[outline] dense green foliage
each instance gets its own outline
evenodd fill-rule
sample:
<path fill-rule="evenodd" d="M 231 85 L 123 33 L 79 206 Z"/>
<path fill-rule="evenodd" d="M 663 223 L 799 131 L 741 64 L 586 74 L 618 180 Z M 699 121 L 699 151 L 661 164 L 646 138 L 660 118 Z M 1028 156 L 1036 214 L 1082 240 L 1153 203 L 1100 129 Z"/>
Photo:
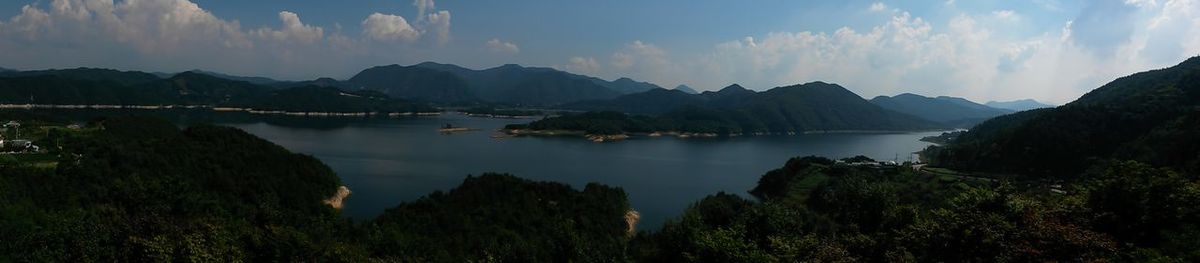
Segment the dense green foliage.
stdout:
<path fill-rule="evenodd" d="M 623 216 L 630 209 L 624 190 L 591 183 L 580 192 L 560 183 L 532 182 L 507 175 L 485 174 L 479 177 L 469 177 L 457 188 L 447 193 L 435 192 L 423 198 L 390 209 L 364 227 L 367 232 L 367 243 L 372 254 L 382 258 L 445 262 L 491 261 L 513 262 L 609 262 L 623 260 L 627 238 L 627 226 Z"/>
<path fill-rule="evenodd" d="M 989 120 L 960 136 L 948 146 L 926 150 L 934 164 L 962 169 L 1051 177 L 1066 177 L 1075 176 L 1098 161 L 1113 158 L 1139 160 L 1157 166 L 1174 167 L 1186 172 L 1196 172 L 1200 161 L 1200 150 L 1195 124 L 1200 114 L 1197 110 L 1200 105 L 1200 58 L 1192 58 L 1174 67 L 1135 74 L 1115 80 L 1085 95 L 1075 102 L 1055 108 L 1026 111 Z"/>
<path fill-rule="evenodd" d="M 915 116 L 928 120 L 944 124 L 950 127 L 959 127 L 968 128 L 978 123 L 993 117 L 1010 113 L 1013 111 L 994 108 L 979 104 L 960 98 L 942 96 L 934 98 L 907 93 L 890 97 L 880 96 L 873 98 L 870 102 L 885 109 Z"/>
<path fill-rule="evenodd" d="M 1037 181 L 998 181 L 933 174 L 903 166 L 855 165 L 874 161 L 861 155 L 837 161 L 819 157 L 794 158 L 778 169 L 765 173 L 749 192 L 753 200 L 722 192 L 701 200 L 659 230 L 630 236 L 625 216 L 631 208 L 622 189 L 589 183 L 581 192 L 561 183 L 533 182 L 508 175 L 490 174 L 466 178 L 459 187 L 398 205 L 372 220 L 353 224 L 322 203 L 340 183 L 331 170 L 312 157 L 297 154 L 233 128 L 195 126 L 181 130 L 168 122 L 141 118 L 102 118 L 79 130 L 49 127 L 36 143 L 53 146 L 48 166 L 24 160 L 0 157 L 0 233 L 7 241 L 0 244 L 0 261 L 301 261 L 502 262 L 625 261 L 670 262 L 888 261 L 956 262 L 969 261 L 1200 261 L 1200 177 L 1133 161 L 1107 161 L 1091 167 L 1060 187 Z M 613 120 L 630 118 L 620 113 L 585 113 L 610 115 Z M 30 124 L 55 125 L 56 121 L 24 120 Z M 39 118 L 18 113 L 5 118 Z"/>
<path fill-rule="evenodd" d="M 320 201 L 332 194 L 339 181 L 331 170 L 312 157 L 292 154 L 278 146 L 235 129 L 199 125 L 182 131 L 166 121 L 119 118 L 95 122 L 97 128 L 81 131 L 55 130 L 39 141 L 46 145 L 59 145 L 64 148 L 53 152 L 60 157 L 54 166 L 13 164 L 0 167 L 0 233 L 7 240 L 0 245 L 0 260 L 35 261 L 216 261 L 280 259 L 305 260 L 337 252 L 340 241 L 328 237 L 344 226 L 333 211 Z"/>
<path fill-rule="evenodd" d="M 1053 194 L 1040 185 L 935 177 L 907 169 L 890 170 L 867 167 L 838 165 L 834 161 L 817 157 L 791 159 L 784 167 L 767 173 L 751 193 L 758 202 L 722 193 L 705 198 L 692 206 L 678 220 L 667 223 L 659 233 L 642 233 L 629 248 L 640 260 L 659 262 L 784 262 L 807 261 L 1006 262 L 1065 261 L 1199 261 L 1200 215 L 1200 179 L 1134 162 L 1113 162 L 1085 175 L 1088 179 L 1069 186 L 1066 194 Z"/>
<path fill-rule="evenodd" d="M 437 110 L 427 105 L 389 98 L 384 95 L 368 91 L 349 92 L 327 87 L 306 86 L 276 89 L 247 82 L 229 80 L 192 72 L 184 72 L 166 79 L 159 79 L 145 73 L 121 72 L 102 70 L 52 71 L 38 76 L 35 72 L 23 72 L 21 77 L 0 77 L 0 103 L 7 104 L 99 105 L 190 105 L 255 108 L 261 110 L 274 110 L 320 112 L 426 112 Z"/>

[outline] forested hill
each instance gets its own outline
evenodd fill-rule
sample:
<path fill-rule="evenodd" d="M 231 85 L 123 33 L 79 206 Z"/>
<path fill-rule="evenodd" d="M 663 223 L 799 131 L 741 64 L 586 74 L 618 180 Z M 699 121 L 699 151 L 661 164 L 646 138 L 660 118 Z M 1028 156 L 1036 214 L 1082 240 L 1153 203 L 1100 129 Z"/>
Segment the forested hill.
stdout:
<path fill-rule="evenodd" d="M 1027 111 L 990 120 L 979 125 L 945 147 L 927 150 L 936 164 L 963 169 L 1057 177 L 1072 177 L 1099 160 L 1114 158 L 1138 160 L 1158 166 L 1173 167 L 1190 173 L 1200 171 L 1200 106 L 1200 57 L 1189 59 L 1173 67 L 1139 73 L 1117 79 L 1086 94 L 1076 101 L 1057 108 Z"/>
<path fill-rule="evenodd" d="M 0 104 L 93 105 L 155 106 L 160 105 L 193 105 L 197 106 L 253 108 L 259 110 L 272 110 L 318 112 L 418 112 L 435 111 L 432 107 L 419 103 L 393 99 L 381 94 L 367 91 L 345 91 L 328 87 L 303 86 L 283 89 L 277 89 L 241 81 L 230 80 L 194 72 L 186 72 L 162 79 L 147 73 L 92 69 L 40 71 L 20 72 L 7 77 L 0 73 Z"/>
<path fill-rule="evenodd" d="M 904 131 L 936 129 L 948 126 L 905 114 L 887 110 L 871 103 L 839 85 L 819 82 L 781 87 L 762 92 L 754 92 L 737 85 L 732 85 L 717 92 L 707 92 L 700 94 L 688 94 L 681 91 L 661 89 L 626 95 L 611 100 L 589 101 L 570 104 L 563 107 L 579 110 L 625 112 L 652 116 L 638 117 L 621 117 L 611 114 L 597 114 L 568 116 L 531 123 L 528 127 L 535 129 L 557 129 L 612 133 L 658 131 L 667 131 L 727 134 L 820 132 L 827 131 Z"/>
<path fill-rule="evenodd" d="M 458 104 L 492 103 L 534 106 L 550 106 L 585 100 L 607 99 L 626 94 L 662 88 L 656 85 L 625 78 L 609 81 L 587 76 L 574 74 L 550 68 L 528 67 L 512 64 L 479 70 L 470 69 L 451 64 L 426 62 L 408 66 L 392 65 L 375 67 L 364 70 L 349 80 L 331 83 L 343 88 L 376 90 L 394 97 L 428 101 L 437 103 Z"/>

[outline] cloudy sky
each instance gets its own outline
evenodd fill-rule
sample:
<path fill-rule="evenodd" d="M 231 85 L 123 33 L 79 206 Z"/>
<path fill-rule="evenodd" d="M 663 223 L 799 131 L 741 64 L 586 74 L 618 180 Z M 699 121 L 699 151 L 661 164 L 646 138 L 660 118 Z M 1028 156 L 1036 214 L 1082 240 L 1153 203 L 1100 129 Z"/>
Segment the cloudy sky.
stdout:
<path fill-rule="evenodd" d="M 630 0 L 582 1 L 540 0 L 483 1 L 387 0 L 336 1 L 324 0 L 12 0 L 0 2 L 0 67 L 24 69 L 96 67 L 165 72 L 199 69 L 292 80 L 322 77 L 346 78 L 369 66 L 434 61 L 481 69 L 509 63 L 548 67 L 610 79 L 625 76 L 670 87 L 684 83 L 699 90 L 714 90 L 735 82 L 756 90 L 820 80 L 838 83 L 868 98 L 906 92 L 964 97 L 979 101 L 1029 98 L 1063 104 L 1112 79 L 1139 71 L 1170 66 L 1200 53 L 1200 0 L 862 1 L 764 1 Z"/>

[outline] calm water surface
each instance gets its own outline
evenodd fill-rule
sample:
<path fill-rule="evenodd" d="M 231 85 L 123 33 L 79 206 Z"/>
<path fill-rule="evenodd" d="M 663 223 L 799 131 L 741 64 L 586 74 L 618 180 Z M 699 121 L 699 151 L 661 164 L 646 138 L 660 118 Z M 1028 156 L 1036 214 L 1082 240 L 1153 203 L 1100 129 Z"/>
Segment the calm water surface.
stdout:
<path fill-rule="evenodd" d="M 677 216 L 690 204 L 708 195 L 722 191 L 746 195 L 763 173 L 782 166 L 789 157 L 815 155 L 839 158 L 861 154 L 881 160 L 908 160 L 909 154 L 930 145 L 917 139 L 937 132 L 893 134 L 836 134 L 744 137 L 728 139 L 643 138 L 613 143 L 594 143 L 578 138 L 490 138 L 491 131 L 512 123 L 525 123 L 529 120 L 487 119 L 448 114 L 439 117 L 398 119 L 364 119 L 346 120 L 316 119 L 259 121 L 243 120 L 215 123 L 239 128 L 279 144 L 293 151 L 316 156 L 334 169 L 353 192 L 346 204 L 345 215 L 361 219 L 370 218 L 401 202 L 413 200 L 436 190 L 447 190 L 459 184 L 466 176 L 490 172 L 510 173 L 524 178 L 567 183 L 579 189 L 591 181 L 621 187 L 628 193 L 632 206 L 642 214 L 641 229 L 656 229 L 669 218 Z M 442 135 L 435 131 L 443 124 L 482 129 L 482 131 Z"/>

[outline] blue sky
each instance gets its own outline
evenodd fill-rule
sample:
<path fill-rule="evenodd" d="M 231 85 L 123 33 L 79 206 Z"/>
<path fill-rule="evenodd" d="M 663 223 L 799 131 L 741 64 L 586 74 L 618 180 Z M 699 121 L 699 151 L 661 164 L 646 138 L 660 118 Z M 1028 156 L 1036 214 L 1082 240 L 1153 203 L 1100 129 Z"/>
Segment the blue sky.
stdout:
<path fill-rule="evenodd" d="M 904 93 L 959 96 L 979 101 L 1030 98 L 1062 104 L 1114 78 L 1143 70 L 1169 66 L 1200 53 L 1200 3 L 1194 0 L 877 1 L 550 1 L 489 1 L 383 0 L 357 1 L 295 0 L 224 1 L 216 0 L 43 0 L 0 2 L 0 67 L 27 69 L 78 67 L 82 66 L 168 72 L 199 69 L 293 80 L 323 77 L 346 78 L 369 66 L 434 61 L 482 69 L 509 63 L 548 67 L 606 78 L 629 77 L 671 87 L 683 83 L 700 90 L 714 90 L 736 82 L 756 90 L 815 81 L 836 82 L 866 97 Z"/>

